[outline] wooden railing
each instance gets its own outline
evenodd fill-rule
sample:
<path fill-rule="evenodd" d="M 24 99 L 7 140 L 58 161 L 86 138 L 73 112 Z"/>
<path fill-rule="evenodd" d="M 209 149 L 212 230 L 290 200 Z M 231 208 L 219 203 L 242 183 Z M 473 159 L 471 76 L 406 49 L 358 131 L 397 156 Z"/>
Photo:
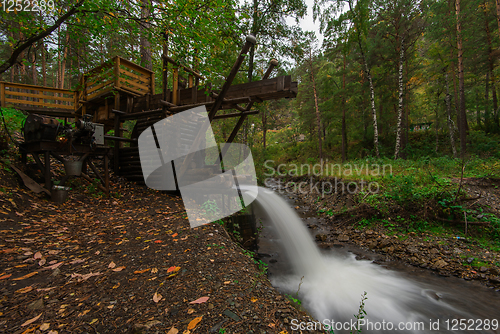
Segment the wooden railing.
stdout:
<path fill-rule="evenodd" d="M 77 92 L 71 90 L 51 88 L 41 86 L 4 82 L 0 82 L 0 101 L 2 107 L 16 106 L 26 110 L 39 110 L 45 108 L 68 110 L 75 111 L 77 104 Z"/>
<path fill-rule="evenodd" d="M 112 59 L 86 73 L 82 77 L 78 97 L 79 101 L 89 101 L 93 99 L 106 94 L 114 89 L 120 91 L 137 96 L 141 96 L 149 93 L 153 95 L 155 90 L 154 83 L 154 73 L 147 69 L 133 63 L 118 56 Z"/>

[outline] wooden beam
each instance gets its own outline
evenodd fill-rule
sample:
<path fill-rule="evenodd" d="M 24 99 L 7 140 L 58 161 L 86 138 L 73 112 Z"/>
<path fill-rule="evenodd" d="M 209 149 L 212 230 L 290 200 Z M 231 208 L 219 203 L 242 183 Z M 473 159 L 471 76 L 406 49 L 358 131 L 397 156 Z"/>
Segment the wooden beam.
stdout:
<path fill-rule="evenodd" d="M 243 61 L 251 46 L 256 44 L 256 38 L 252 35 L 247 35 L 246 42 L 242 49 L 227 78 L 216 100 L 209 113 L 208 117 L 210 121 L 211 121 L 221 106 L 225 97 L 225 96 L 229 89 Z M 182 176 L 183 172 L 180 174 Z"/>
<path fill-rule="evenodd" d="M 173 78 L 172 103 L 176 105 L 179 104 L 180 96 L 178 86 L 178 68 L 174 68 L 173 71 Z"/>
<path fill-rule="evenodd" d="M 244 114 L 240 118 L 234 128 L 226 142 L 228 143 L 232 143 L 245 120 L 247 116 L 248 115 Z M 272 72 L 275 66 L 279 65 L 278 64 L 277 60 L 273 59 L 272 59 L 268 68 L 264 75 L 263 80 L 269 79 L 268 78 Z M 252 101 L 246 106 L 246 110 L 250 110 L 255 102 Z M 223 156 L 226 153 L 227 149 L 230 146 L 226 145 L 225 145 L 223 149 L 222 154 Z"/>
<path fill-rule="evenodd" d="M 182 67 L 186 72 L 190 73 L 199 79 L 204 80 L 205 78 L 200 74 L 194 70 L 189 67 L 188 67 L 177 62 L 164 54 L 162 54 L 162 58 L 173 65 L 178 67 Z"/>
<path fill-rule="evenodd" d="M 224 119 L 228 118 L 239 117 L 241 116 L 242 118 L 247 116 L 249 115 L 258 114 L 259 112 L 258 110 L 255 110 L 251 111 L 247 111 L 235 113 L 223 114 L 216 115 L 214 118 L 214 120 L 219 119 Z"/>

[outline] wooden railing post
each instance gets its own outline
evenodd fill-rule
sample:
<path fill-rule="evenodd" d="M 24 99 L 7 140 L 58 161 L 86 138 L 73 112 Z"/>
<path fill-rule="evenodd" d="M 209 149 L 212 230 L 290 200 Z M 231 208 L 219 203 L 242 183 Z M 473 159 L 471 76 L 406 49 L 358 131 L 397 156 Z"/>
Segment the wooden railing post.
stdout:
<path fill-rule="evenodd" d="M 155 94 L 155 74 L 153 73 L 151 73 L 150 80 L 150 94 L 153 95 Z"/>
<path fill-rule="evenodd" d="M 120 86 L 120 57 L 116 56 L 115 59 L 115 66 L 114 70 L 115 78 L 115 87 L 119 88 Z"/>
<path fill-rule="evenodd" d="M 5 84 L 6 83 L 2 82 L 0 84 L 0 99 L 1 107 L 5 107 L 6 106 L 5 97 Z"/>
<path fill-rule="evenodd" d="M 172 93 L 173 95 L 173 99 L 172 103 L 176 105 L 179 103 L 178 98 L 179 100 L 178 82 L 178 68 L 176 67 L 177 68 L 173 68 L 173 89 Z"/>

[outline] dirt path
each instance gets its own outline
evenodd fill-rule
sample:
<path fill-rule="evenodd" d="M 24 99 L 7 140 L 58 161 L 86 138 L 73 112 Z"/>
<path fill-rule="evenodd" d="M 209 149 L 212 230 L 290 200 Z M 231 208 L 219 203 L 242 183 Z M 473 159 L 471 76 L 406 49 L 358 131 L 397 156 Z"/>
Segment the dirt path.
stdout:
<path fill-rule="evenodd" d="M 149 333 L 290 333 L 289 324 L 293 318 L 310 322 L 310 318 L 293 308 L 288 301 L 273 289 L 264 273 L 258 269 L 253 259 L 243 253 L 220 226 L 213 224 L 191 229 L 187 220 L 181 199 L 114 179 L 113 189 L 121 194 L 120 198 L 97 198 L 72 192 L 68 201 L 63 204 L 55 204 L 20 187 L 13 174 L 2 169 L 0 188 L 0 332 L 11 333 Z"/>

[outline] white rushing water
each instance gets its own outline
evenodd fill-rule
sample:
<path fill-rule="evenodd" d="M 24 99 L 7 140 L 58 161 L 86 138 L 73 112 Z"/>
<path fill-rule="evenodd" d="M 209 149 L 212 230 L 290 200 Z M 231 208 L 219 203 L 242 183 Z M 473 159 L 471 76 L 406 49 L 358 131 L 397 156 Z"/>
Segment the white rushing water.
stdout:
<path fill-rule="evenodd" d="M 456 314 L 460 312 L 445 304 L 425 296 L 425 291 L 416 284 L 399 276 L 395 273 L 365 260 L 358 261 L 352 256 L 321 255 L 311 236 L 301 220 L 292 208 L 278 195 L 269 189 L 260 187 L 256 202 L 265 212 L 279 234 L 287 256 L 293 267 L 293 274 L 280 276 L 271 278 L 272 285 L 282 291 L 287 291 L 294 296 L 300 285 L 299 298 L 305 308 L 320 322 L 335 323 L 350 321 L 358 312 L 362 295 L 366 290 L 365 310 L 367 314 L 365 320 L 377 326 L 383 322 L 390 323 L 396 327 L 391 330 L 377 330 L 365 327 L 363 332 L 371 333 L 382 332 L 429 333 L 430 315 L 434 315 L 432 311 L 423 315 L 420 310 L 429 310 L 436 307 L 447 310 L 448 314 Z M 424 330 L 415 330 L 416 323 L 424 323 Z M 402 323 L 407 328 L 402 332 L 396 328 Z M 335 330 L 335 333 L 350 332 L 341 330 Z"/>

